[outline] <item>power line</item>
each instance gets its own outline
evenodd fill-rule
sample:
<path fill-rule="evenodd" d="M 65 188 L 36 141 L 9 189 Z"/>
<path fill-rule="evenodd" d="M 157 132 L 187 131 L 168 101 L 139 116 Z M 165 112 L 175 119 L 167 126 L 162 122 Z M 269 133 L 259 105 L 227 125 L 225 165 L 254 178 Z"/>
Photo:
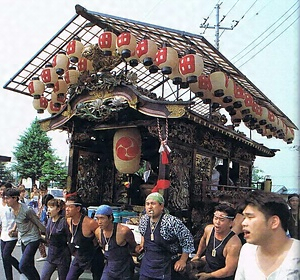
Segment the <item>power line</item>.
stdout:
<path fill-rule="evenodd" d="M 254 40 L 243 49 L 237 54 L 232 58 L 230 59 L 233 60 L 238 56 L 255 42 L 259 39 L 260 39 L 262 35 L 263 35 L 270 30 L 270 28 L 274 27 L 274 25 L 290 11 L 297 3 L 297 2 L 293 4 L 283 15 L 272 24 L 262 33 Z M 250 52 L 253 48 L 251 50 L 247 52 L 244 56 Z M 234 63 L 238 62 L 241 58 L 234 62 Z M 266 37 L 267 38 L 270 34 Z M 296 10 L 293 12 L 294 13 Z M 282 23 L 279 25 L 280 26 Z M 276 30 L 278 27 L 275 29 Z M 274 32 L 273 30 L 272 32 Z"/>
<path fill-rule="evenodd" d="M 289 27 L 291 27 L 300 17 L 299 15 L 292 23 L 277 36 L 270 42 L 264 47 L 255 54 L 245 62 L 239 66 L 237 67 L 241 67 L 251 60 L 253 58 L 262 51 L 273 42 L 286 31 L 287 31 Z"/>
<path fill-rule="evenodd" d="M 210 25 L 205 23 L 200 25 L 200 28 L 211 29 L 215 29 L 215 46 L 218 50 L 219 48 L 219 40 L 220 36 L 219 35 L 219 31 L 220 29 L 227 30 L 233 30 L 234 27 L 233 26 L 229 27 L 221 27 L 220 24 L 223 21 L 224 17 L 223 15 L 223 18 L 220 22 L 219 15 L 220 5 L 223 3 L 219 4 L 217 3 L 215 7 L 216 11 L 216 24 L 214 26 L 210 26 Z"/>
<path fill-rule="evenodd" d="M 214 7 L 210 13 L 207 18 L 203 18 L 204 20 L 204 21 L 201 25 L 200 23 L 200 28 L 204 28 L 204 31 L 201 33 L 199 34 L 205 34 L 205 32 L 207 28 L 209 25 L 210 24 L 207 24 L 208 19 L 209 19 L 213 12 L 215 8 Z M 218 5 L 221 0 L 217 0 L 219 1 L 215 4 Z M 220 6 L 222 4 L 221 2 Z"/>

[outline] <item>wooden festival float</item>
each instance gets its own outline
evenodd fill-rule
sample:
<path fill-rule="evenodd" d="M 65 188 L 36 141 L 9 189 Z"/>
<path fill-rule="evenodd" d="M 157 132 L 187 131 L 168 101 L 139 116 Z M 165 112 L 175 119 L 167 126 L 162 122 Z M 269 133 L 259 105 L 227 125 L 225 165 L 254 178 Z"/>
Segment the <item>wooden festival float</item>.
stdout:
<path fill-rule="evenodd" d="M 291 143 L 294 137 L 295 124 L 226 58 L 202 36 L 90 11 L 76 4 L 76 15 L 43 46 L 30 60 L 4 87 L 9 90 L 30 96 L 38 113 L 48 112 L 52 115 L 40 121 L 43 130 L 63 130 L 69 134 L 69 165 L 67 186 L 71 192 L 78 191 L 89 206 L 104 203 L 130 206 L 143 205 L 145 196 L 154 189 L 164 191 L 169 210 L 179 216 L 189 212 L 194 205 L 204 201 L 213 192 L 227 192 L 232 196 L 250 189 L 252 168 L 256 156 L 273 157 L 276 151 L 250 139 L 237 130 L 241 121 L 249 128 L 268 138 L 275 137 Z M 211 185 L 212 171 L 218 161 L 221 178 L 216 186 Z"/>

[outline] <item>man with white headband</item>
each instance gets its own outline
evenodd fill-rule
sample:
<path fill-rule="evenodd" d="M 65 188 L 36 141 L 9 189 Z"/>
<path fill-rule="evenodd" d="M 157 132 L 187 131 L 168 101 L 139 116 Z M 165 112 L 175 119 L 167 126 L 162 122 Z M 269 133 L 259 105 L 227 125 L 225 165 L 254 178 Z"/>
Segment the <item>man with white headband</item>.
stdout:
<path fill-rule="evenodd" d="M 145 253 L 141 262 L 140 275 L 140 280 L 160 279 L 169 280 L 175 280 L 180 278 L 179 272 L 183 272 L 186 266 L 189 254 L 194 251 L 194 245 L 193 238 L 190 232 L 180 219 L 164 212 L 164 198 L 160 193 L 155 192 L 148 195 L 146 199 L 145 206 L 146 214 L 141 217 L 139 227 L 140 232 L 142 236 L 141 248 Z"/>
<path fill-rule="evenodd" d="M 82 213 L 83 203 L 80 197 L 75 193 L 68 195 L 66 198 L 65 211 L 71 235 L 69 243 L 69 247 L 74 258 L 71 263 L 69 271 L 65 280 L 72 280 L 79 279 L 79 276 L 86 270 L 91 270 L 94 280 L 100 280 L 101 278 L 104 265 L 104 257 L 100 247 L 95 236 L 95 231 L 98 227 L 97 221 L 87 216 Z"/>
<path fill-rule="evenodd" d="M 202 259 L 206 261 L 203 271 L 195 275 L 201 280 L 212 279 L 233 280 L 235 272 L 237 267 L 239 255 L 242 244 L 239 238 L 231 229 L 235 215 L 235 211 L 232 207 L 225 203 L 216 205 L 213 219 L 213 223 L 205 227 L 204 233 L 200 240 L 196 255 L 192 259 L 191 261 L 195 261 Z M 205 251 L 205 257 L 202 256 Z"/>

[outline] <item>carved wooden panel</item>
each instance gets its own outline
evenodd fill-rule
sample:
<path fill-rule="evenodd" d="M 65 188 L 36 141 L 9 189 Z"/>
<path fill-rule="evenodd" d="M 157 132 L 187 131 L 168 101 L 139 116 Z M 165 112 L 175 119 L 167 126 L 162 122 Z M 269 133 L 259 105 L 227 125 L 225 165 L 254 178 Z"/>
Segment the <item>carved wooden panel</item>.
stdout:
<path fill-rule="evenodd" d="M 245 166 L 242 166 L 241 164 L 239 171 L 239 186 L 244 187 L 249 187 L 250 174 L 249 173 L 249 167 Z"/>
<path fill-rule="evenodd" d="M 110 160 L 100 156 L 99 154 L 82 151 L 80 151 L 78 161 L 78 170 L 76 186 L 77 191 L 82 198 L 84 202 L 90 205 L 100 205 L 102 201 L 111 202 L 112 200 L 112 176 L 113 172 L 112 163 Z"/>
<path fill-rule="evenodd" d="M 199 196 L 197 195 L 201 195 L 202 186 L 202 182 L 205 181 L 209 181 L 211 176 L 211 172 L 210 168 L 211 164 L 211 158 L 206 156 L 200 155 L 202 154 L 197 153 L 196 155 L 195 162 L 195 179 L 193 191 L 193 194 Z"/>
<path fill-rule="evenodd" d="M 171 147 L 172 151 L 171 152 L 171 172 L 170 176 L 171 184 L 169 191 L 168 207 L 172 210 L 179 210 L 188 209 L 190 204 L 190 189 L 192 173 L 192 160 L 193 158 L 191 150 L 187 150 Z"/>

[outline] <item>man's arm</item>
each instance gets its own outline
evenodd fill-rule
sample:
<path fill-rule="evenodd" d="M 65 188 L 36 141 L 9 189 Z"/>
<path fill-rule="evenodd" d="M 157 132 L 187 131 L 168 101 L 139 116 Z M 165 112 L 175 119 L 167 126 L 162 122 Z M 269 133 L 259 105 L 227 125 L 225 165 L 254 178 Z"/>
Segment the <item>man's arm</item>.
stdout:
<path fill-rule="evenodd" d="M 26 212 L 26 215 L 28 218 L 30 220 L 38 227 L 41 232 L 41 233 L 45 233 L 46 232 L 46 228 L 45 227 L 40 221 L 38 217 L 34 211 L 33 209 L 29 208 L 28 208 Z"/>
<path fill-rule="evenodd" d="M 200 259 L 202 255 L 206 248 L 207 240 L 210 232 L 211 234 L 212 225 L 209 225 L 205 227 L 203 235 L 200 240 L 196 254 L 191 260 L 191 261 L 195 261 Z"/>
<path fill-rule="evenodd" d="M 134 250 L 137 245 L 136 241 L 135 240 L 134 235 L 131 229 L 126 226 L 121 226 L 125 228 L 122 229 L 125 239 L 125 240 L 129 245 L 132 250 Z"/>
<path fill-rule="evenodd" d="M 225 267 L 210 273 L 205 273 L 203 272 L 196 275 L 196 276 L 200 276 L 199 280 L 203 280 L 211 278 L 222 278 L 227 277 L 233 275 L 237 267 L 239 256 L 240 250 L 242 245 L 238 237 L 236 235 L 232 237 L 232 238 L 226 245 L 224 249 L 225 263 Z"/>

